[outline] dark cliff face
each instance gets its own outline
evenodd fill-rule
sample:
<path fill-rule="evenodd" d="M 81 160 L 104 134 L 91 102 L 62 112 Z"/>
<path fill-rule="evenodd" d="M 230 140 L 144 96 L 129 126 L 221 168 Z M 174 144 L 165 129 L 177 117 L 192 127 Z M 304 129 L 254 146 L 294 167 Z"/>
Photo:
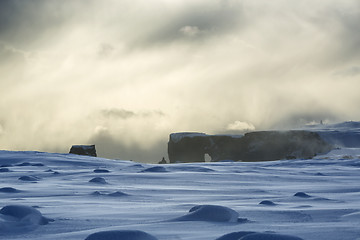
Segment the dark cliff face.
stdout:
<path fill-rule="evenodd" d="M 314 157 L 318 154 L 325 153 L 331 150 L 332 146 L 321 139 L 321 138 L 317 133 L 304 131 L 288 131 L 284 132 L 276 131 L 265 131 L 263 132 L 254 132 L 246 134 L 241 140 L 239 145 L 235 146 L 230 153 L 230 155 L 234 160 L 251 161 L 259 161 L 302 158 L 307 159 Z"/>
<path fill-rule="evenodd" d="M 317 133 L 306 131 L 264 131 L 260 132 L 253 132 L 245 134 L 243 137 L 227 135 L 209 135 L 201 134 L 197 135 L 180 133 L 182 137 L 170 137 L 168 145 L 168 150 L 169 158 L 171 163 L 180 162 L 204 162 L 204 154 L 209 154 L 213 161 L 229 160 L 244 161 L 261 161 L 285 159 L 302 158 L 308 159 L 313 157 L 318 154 L 325 153 L 331 150 L 332 146 L 324 141 Z"/>
<path fill-rule="evenodd" d="M 205 162 L 205 155 L 207 147 L 210 145 L 209 138 L 205 136 L 193 136 L 191 137 L 183 137 L 181 140 L 177 141 L 170 139 L 168 143 L 168 152 L 170 163 L 183 162 Z"/>
<path fill-rule="evenodd" d="M 69 153 L 80 155 L 84 155 L 97 157 L 96 148 L 95 150 L 95 145 L 73 145 L 70 150 Z"/>

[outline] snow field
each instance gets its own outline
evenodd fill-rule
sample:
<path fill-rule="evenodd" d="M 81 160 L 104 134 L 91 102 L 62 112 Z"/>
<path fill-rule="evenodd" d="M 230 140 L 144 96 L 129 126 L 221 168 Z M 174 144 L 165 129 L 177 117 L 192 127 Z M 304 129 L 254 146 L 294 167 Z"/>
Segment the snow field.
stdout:
<path fill-rule="evenodd" d="M 98 240 L 109 239 L 109 233 L 115 239 L 125 239 L 130 236 L 135 240 L 179 240 L 237 239 L 248 240 L 270 239 L 281 240 L 316 240 L 320 239 L 335 240 L 354 240 L 360 238 L 360 189 L 359 185 L 360 149 L 336 149 L 326 155 L 308 160 L 286 160 L 253 163 L 233 162 L 175 164 L 156 165 L 65 154 L 55 154 L 36 152 L 0 152 L 0 169 L 5 168 L 9 171 L 0 171 L 0 208 L 5 209 L 9 206 L 19 206 L 12 212 L 20 212 L 22 217 L 17 217 L 13 213 L 7 214 L 0 213 L 0 237 L 6 239 L 35 239 L 52 240 L 63 239 L 72 240 L 79 239 Z M 53 220 L 44 225 L 43 218 Z M 254 232 L 237 238 L 245 232 Z"/>

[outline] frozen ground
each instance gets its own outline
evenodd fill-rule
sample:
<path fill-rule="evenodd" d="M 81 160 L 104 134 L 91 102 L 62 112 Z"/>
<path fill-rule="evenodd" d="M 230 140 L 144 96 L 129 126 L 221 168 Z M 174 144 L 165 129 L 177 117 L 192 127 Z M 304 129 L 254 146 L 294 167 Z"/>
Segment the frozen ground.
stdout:
<path fill-rule="evenodd" d="M 295 240 L 300 238 L 306 240 L 360 240 L 360 148 L 342 148 L 310 160 L 286 160 L 252 163 L 234 162 L 155 165 L 66 154 L 54 154 L 38 152 L 22 152 L 0 151 L 0 239 L 84 240 L 125 239 L 140 240 L 214 240 L 232 232 L 247 231 L 265 233 L 248 235 L 241 237 L 241 233 L 224 236 L 222 240 L 248 239 L 253 240 Z M 280 237 L 273 234 L 290 235 Z"/>

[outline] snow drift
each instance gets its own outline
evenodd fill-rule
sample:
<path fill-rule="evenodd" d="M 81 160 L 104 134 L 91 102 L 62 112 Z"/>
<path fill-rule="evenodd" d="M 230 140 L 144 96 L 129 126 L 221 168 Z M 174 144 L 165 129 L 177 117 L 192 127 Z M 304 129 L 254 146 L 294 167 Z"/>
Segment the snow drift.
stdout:
<path fill-rule="evenodd" d="M 0 167 L 9 169 L 0 173 L 0 238 L 15 240 L 31 239 L 52 240 L 102 240 L 107 239 L 160 240 L 297 240 L 354 240 L 360 237 L 359 223 L 360 219 L 360 173 L 360 148 L 349 148 L 341 147 L 323 155 L 316 156 L 312 159 L 298 159 L 263 162 L 223 162 L 168 164 L 156 165 L 70 154 L 61 154 L 37 152 L 22 152 L 0 151 Z M 330 131 L 355 132 L 348 125 L 340 129 L 335 126 Z M 24 176 L 32 176 L 34 181 L 18 180 Z"/>

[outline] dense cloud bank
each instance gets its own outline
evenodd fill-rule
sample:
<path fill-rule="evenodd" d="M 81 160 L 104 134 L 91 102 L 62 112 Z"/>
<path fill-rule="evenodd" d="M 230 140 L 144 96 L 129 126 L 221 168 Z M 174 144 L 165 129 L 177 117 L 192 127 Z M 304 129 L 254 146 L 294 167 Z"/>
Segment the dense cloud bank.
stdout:
<path fill-rule="evenodd" d="M 160 1 L 101 1 L 5 0 L 0 2 L 0 110 L 0 146 L 4 149 L 35 149 L 49 151 L 67 151 L 72 144 L 96 143 L 100 156 L 147 161 L 158 161 L 165 153 L 169 132 L 196 131 L 211 133 L 237 133 L 246 130 L 296 127 L 309 122 L 351 120 L 358 119 L 360 61 L 358 24 L 360 20 L 360 5 L 358 1 L 281 1 L 271 2 L 263 0 L 183 1 L 164 0 Z"/>

